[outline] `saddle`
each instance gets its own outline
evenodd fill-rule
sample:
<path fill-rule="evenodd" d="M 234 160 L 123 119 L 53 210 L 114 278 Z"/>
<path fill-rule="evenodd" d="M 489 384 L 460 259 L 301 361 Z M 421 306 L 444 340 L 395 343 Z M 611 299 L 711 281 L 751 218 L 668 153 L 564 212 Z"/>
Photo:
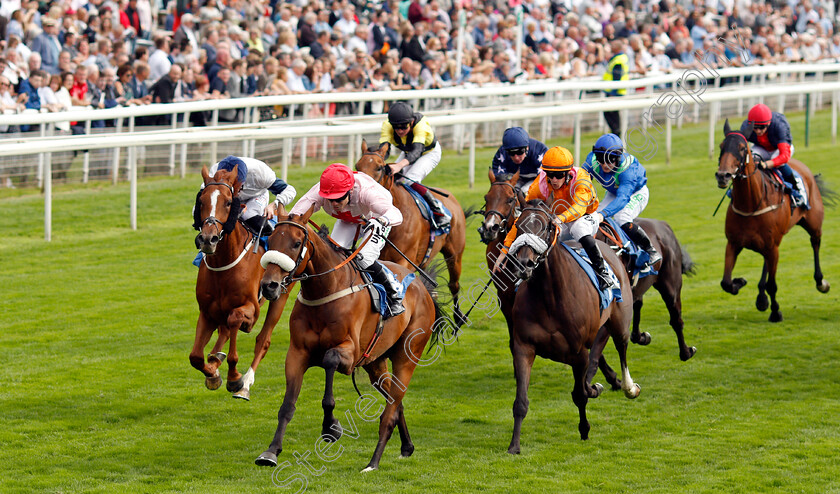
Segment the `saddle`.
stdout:
<path fill-rule="evenodd" d="M 442 228 L 435 228 L 434 223 L 432 220 L 433 216 L 432 209 L 425 199 L 406 182 L 401 180 L 399 184 L 407 190 L 411 196 L 420 211 L 421 215 L 430 225 L 433 234 L 437 236 L 449 233 L 452 225 L 448 224 Z M 442 202 L 438 201 L 438 205 L 447 215 L 450 219 L 452 217 L 452 213 Z"/>
<path fill-rule="evenodd" d="M 792 184 L 785 181 L 780 171 L 775 167 L 770 169 L 764 169 L 765 173 L 769 174 L 772 180 L 784 187 L 785 192 L 791 197 L 791 208 L 803 207 L 807 210 L 811 208 L 808 200 L 807 191 L 805 187 L 800 174 L 795 170 L 791 168 L 796 184 Z"/>
<path fill-rule="evenodd" d="M 611 218 L 606 218 L 599 227 L 600 231 L 610 240 L 607 243 L 614 252 L 621 257 L 625 255 L 624 257 L 633 286 L 635 286 L 639 279 L 652 275 L 658 274 L 657 270 L 647 264 L 649 260 L 649 254 L 634 243 L 620 227 L 615 219 Z"/>

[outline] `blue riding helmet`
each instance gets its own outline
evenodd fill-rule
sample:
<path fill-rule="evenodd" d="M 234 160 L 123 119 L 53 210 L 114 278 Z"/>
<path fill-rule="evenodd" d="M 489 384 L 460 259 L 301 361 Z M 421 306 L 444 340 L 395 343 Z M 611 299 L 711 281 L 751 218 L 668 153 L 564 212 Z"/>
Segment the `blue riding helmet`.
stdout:
<path fill-rule="evenodd" d="M 524 148 L 529 146 L 530 138 L 526 130 L 520 127 L 514 127 L 504 130 L 502 148 L 506 150 L 520 148 Z"/>
<path fill-rule="evenodd" d="M 620 163 L 624 151 L 622 142 L 619 136 L 611 133 L 607 133 L 600 137 L 596 142 L 592 149 L 598 162 L 602 164 L 607 163 L 616 164 Z"/>
<path fill-rule="evenodd" d="M 238 166 L 237 171 L 237 175 L 238 181 L 242 184 L 244 184 L 247 176 L 247 165 L 240 158 L 231 155 L 220 161 L 217 170 L 223 170 L 232 171 L 235 166 Z"/>

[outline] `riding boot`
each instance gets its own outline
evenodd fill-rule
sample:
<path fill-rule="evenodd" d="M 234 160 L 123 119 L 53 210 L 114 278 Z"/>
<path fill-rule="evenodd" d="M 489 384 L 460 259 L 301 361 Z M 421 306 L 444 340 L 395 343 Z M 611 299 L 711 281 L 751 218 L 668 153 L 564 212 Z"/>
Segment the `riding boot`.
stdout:
<path fill-rule="evenodd" d="M 607 270 L 604 259 L 594 238 L 590 235 L 586 235 L 580 239 L 580 243 L 589 257 L 591 265 L 597 276 L 599 284 L 599 290 L 604 291 L 614 288 L 618 288 Z"/>
<path fill-rule="evenodd" d="M 375 261 L 371 266 L 366 269 L 370 272 L 374 282 L 381 284 L 386 290 L 388 301 L 387 301 L 391 316 L 395 316 L 405 311 L 402 301 L 403 295 L 401 292 L 401 286 L 394 276 L 386 271 L 384 267 L 379 261 Z"/>
<path fill-rule="evenodd" d="M 244 221 L 245 225 L 256 235 L 263 236 L 269 236 L 273 232 L 273 228 L 268 219 L 261 215 L 256 215 Z"/>
<path fill-rule="evenodd" d="M 621 226 L 622 230 L 626 233 L 631 240 L 650 256 L 646 266 L 653 266 L 663 258 L 653 246 L 646 232 L 640 227 L 632 222 L 627 222 Z"/>
<path fill-rule="evenodd" d="M 437 229 L 443 228 L 449 224 L 450 218 L 443 209 L 442 204 L 432 195 L 431 191 L 427 189 L 423 197 L 429 205 L 432 211 L 434 224 Z"/>

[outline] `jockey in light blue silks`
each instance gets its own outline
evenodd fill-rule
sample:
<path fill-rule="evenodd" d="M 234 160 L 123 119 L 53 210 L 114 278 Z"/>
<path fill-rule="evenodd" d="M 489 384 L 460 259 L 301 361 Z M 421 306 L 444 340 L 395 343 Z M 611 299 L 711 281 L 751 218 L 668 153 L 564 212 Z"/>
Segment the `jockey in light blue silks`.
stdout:
<path fill-rule="evenodd" d="M 604 187 L 606 194 L 598 209 L 604 218 L 613 217 L 632 241 L 649 254 L 648 265 L 653 265 L 662 259 L 661 254 L 655 249 L 646 233 L 633 222 L 643 211 L 649 200 L 649 191 L 646 185 L 647 181 L 646 170 L 635 157 L 625 152 L 623 144 L 619 136 L 608 132 L 598 139 L 582 165 L 598 183 Z"/>

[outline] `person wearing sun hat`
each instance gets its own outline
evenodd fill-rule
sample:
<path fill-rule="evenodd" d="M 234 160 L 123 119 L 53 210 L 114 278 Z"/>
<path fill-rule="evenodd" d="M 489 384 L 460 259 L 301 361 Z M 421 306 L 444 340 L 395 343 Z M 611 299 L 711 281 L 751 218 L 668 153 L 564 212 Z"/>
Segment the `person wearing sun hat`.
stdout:
<path fill-rule="evenodd" d="M 314 213 L 323 208 L 326 213 L 337 219 L 331 234 L 332 239 L 344 248 L 350 250 L 366 236 L 370 237 L 356 258 L 360 268 L 370 272 L 374 281 L 383 285 L 388 295 L 391 315 L 397 315 L 403 312 L 401 286 L 394 276 L 378 261 L 379 256 L 392 227 L 402 223 L 403 217 L 400 211 L 394 204 L 390 192 L 368 175 L 356 172 L 341 163 L 333 163 L 324 170 L 319 180 L 291 209 L 290 214 L 303 215 L 314 207 Z"/>
<path fill-rule="evenodd" d="M 526 195 L 526 201 L 538 199 L 545 201 L 556 216 L 555 224 L 560 231 L 561 238 L 570 238 L 579 242 L 586 252 L 599 281 L 599 288 L 603 291 L 616 287 L 606 268 L 603 257 L 594 238 L 600 222 L 595 219 L 599 203 L 592 180 L 588 172 L 582 168 L 574 166 L 573 154 L 566 148 L 557 146 L 549 149 L 542 158 L 542 166 L 537 178 L 531 185 Z M 515 224 L 506 237 L 504 243 L 505 247 L 494 269 L 498 268 L 508 249 L 518 235 Z"/>

